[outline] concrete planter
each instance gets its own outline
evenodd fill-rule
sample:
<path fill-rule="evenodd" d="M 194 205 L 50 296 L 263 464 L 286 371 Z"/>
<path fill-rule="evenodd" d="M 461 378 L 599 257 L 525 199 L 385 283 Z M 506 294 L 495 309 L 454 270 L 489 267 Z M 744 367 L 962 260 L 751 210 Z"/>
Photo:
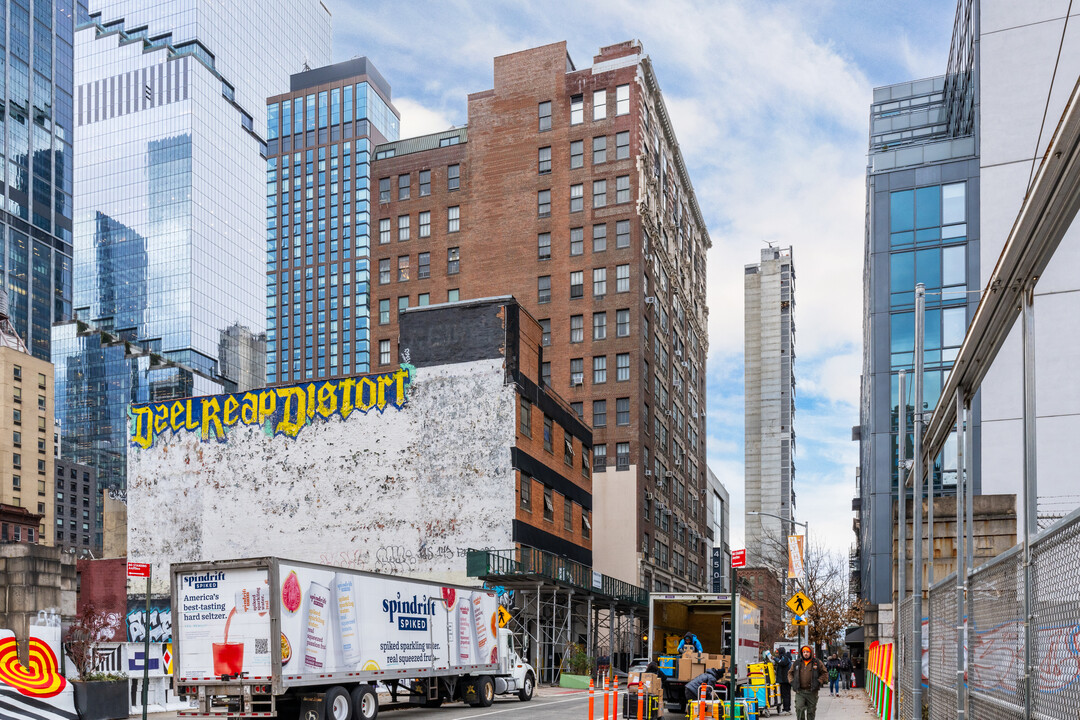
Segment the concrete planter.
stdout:
<path fill-rule="evenodd" d="M 81 720 L 122 720 L 128 718 L 129 714 L 128 683 L 125 679 L 121 681 L 93 681 L 89 682 L 73 681 L 76 709 Z"/>

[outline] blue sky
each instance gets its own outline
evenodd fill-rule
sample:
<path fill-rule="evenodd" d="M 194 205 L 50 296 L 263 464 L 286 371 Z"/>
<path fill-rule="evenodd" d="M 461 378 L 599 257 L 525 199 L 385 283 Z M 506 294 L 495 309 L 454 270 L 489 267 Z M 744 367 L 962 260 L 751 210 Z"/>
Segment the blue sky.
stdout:
<path fill-rule="evenodd" d="M 861 288 L 868 110 L 872 87 L 944 73 L 956 4 L 945 0 L 778 1 L 682 0 L 563 2 L 426 2 L 325 0 L 333 13 L 335 61 L 365 54 L 391 84 L 404 138 L 467 122 L 467 94 L 491 88 L 494 56 L 565 39 L 577 67 L 587 67 L 599 47 L 636 37 L 652 59 L 714 245 L 709 255 L 708 462 L 732 493 L 732 545 L 742 546 L 743 408 L 743 265 L 756 261 L 766 241 L 793 247 L 796 281 L 797 476 L 798 520 L 808 520 L 813 538 L 844 554 L 852 542 L 850 499 L 854 496 L 858 446 L 850 440 L 851 426 L 857 424 L 861 342 Z"/>

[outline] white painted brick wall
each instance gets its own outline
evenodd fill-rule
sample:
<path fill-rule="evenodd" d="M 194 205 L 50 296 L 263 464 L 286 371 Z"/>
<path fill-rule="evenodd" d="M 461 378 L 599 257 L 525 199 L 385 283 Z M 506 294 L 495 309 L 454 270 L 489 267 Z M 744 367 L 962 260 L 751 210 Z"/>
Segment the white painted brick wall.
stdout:
<path fill-rule="evenodd" d="M 226 442 L 202 441 L 197 432 L 164 433 L 146 450 L 131 445 L 128 454 L 128 547 L 131 560 L 153 562 L 156 589 L 167 590 L 169 563 L 247 557 L 270 556 L 457 582 L 467 582 L 464 553 L 467 548 L 510 548 L 515 507 L 515 482 L 509 454 L 515 440 L 515 391 L 505 383 L 501 359 L 417 369 L 405 409 L 353 413 L 348 419 L 314 420 L 294 438 L 267 435 L 261 427 L 234 426 Z"/>

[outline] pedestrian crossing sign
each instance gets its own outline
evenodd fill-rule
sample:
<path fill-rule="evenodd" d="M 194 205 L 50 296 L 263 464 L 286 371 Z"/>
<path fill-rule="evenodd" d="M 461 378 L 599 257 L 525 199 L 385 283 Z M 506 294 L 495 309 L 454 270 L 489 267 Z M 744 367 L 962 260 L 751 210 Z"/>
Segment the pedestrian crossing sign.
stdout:
<path fill-rule="evenodd" d="M 801 590 L 788 600 L 786 604 L 793 614 L 800 615 L 804 615 L 812 607 L 813 603 Z"/>

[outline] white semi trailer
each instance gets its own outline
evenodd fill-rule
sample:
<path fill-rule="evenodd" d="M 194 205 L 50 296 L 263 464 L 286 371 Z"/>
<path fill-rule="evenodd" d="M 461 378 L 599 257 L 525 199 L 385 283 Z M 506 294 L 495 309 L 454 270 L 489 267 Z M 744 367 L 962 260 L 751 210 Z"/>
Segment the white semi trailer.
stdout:
<path fill-rule="evenodd" d="M 225 719 L 262 717 L 295 720 L 313 710 L 331 720 L 373 719 L 379 711 L 376 683 L 382 683 L 394 698 L 431 707 L 456 699 L 481 707 L 490 705 L 496 695 L 515 694 L 522 702 L 532 699 L 536 673 L 515 651 L 512 633 L 498 625 L 498 599 L 489 591 L 268 557 L 264 558 L 177 564 L 171 566 L 174 654 L 173 679 L 179 695 L 193 701 L 193 709 L 178 713 L 180 717 Z"/>

